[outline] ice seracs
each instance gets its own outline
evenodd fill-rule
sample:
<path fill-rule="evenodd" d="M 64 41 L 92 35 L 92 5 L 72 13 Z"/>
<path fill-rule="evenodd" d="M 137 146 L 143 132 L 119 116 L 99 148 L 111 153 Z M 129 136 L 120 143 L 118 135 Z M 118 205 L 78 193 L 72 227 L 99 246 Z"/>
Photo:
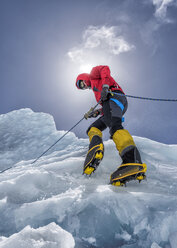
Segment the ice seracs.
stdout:
<path fill-rule="evenodd" d="M 74 133 L 70 133 L 35 164 L 30 163 L 60 137 L 66 131 L 57 131 L 53 118 L 48 114 L 36 113 L 29 109 L 22 109 L 0 116 L 0 133 L 1 139 L 0 166 L 1 170 L 10 166 L 14 167 L 0 175 L 0 248 L 17 248 L 22 247 L 35 248 L 61 248 L 84 248 L 92 246 L 94 248 L 118 248 L 133 248 L 137 247 L 152 248 L 177 247 L 177 172 L 177 145 L 166 145 L 144 138 L 134 137 L 136 143 L 144 161 L 147 165 L 147 180 L 140 183 L 133 181 L 127 183 L 127 187 L 116 187 L 109 185 L 110 174 L 119 166 L 121 162 L 112 140 L 104 141 L 105 149 L 104 157 L 95 173 L 89 178 L 82 176 L 84 160 L 88 146 L 88 139 L 78 139 Z M 24 246 L 21 244 L 29 244 Z"/>

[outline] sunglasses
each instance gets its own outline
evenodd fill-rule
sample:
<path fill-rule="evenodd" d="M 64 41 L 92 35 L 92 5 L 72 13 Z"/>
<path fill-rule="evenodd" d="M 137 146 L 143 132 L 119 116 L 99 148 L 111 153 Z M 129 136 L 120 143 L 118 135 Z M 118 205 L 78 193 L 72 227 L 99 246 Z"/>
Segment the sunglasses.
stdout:
<path fill-rule="evenodd" d="M 86 83 L 85 84 L 85 80 L 78 80 L 77 82 L 77 86 L 81 89 L 87 89 L 88 87 Z"/>

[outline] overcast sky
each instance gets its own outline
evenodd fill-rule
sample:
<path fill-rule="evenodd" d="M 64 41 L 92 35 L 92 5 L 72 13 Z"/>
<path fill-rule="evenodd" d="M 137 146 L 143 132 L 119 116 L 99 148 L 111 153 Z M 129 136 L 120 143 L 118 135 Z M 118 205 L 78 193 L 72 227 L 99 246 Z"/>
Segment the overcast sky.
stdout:
<path fill-rule="evenodd" d="M 121 86 L 126 94 L 138 96 L 164 98 L 177 98 L 177 0 L 67 0 L 63 1 L 57 0 L 0 0 L 0 115 L 21 108 L 30 108 L 34 111 L 48 113 L 53 115 L 58 130 L 68 130 L 82 118 L 83 114 L 96 104 L 93 93 L 89 91 L 79 91 L 75 86 L 75 79 L 80 72 L 89 72 L 92 66 L 101 65 L 109 65 L 112 75 Z M 124 127 L 128 129 L 132 135 L 146 137 L 161 142 L 173 144 L 177 144 L 177 102 L 172 103 L 153 102 L 129 99 L 129 107 L 125 117 Z M 88 121 L 84 120 L 74 131 L 78 137 L 86 137 L 85 131 L 94 119 Z M 108 130 L 104 135 L 104 139 L 108 139 Z"/>

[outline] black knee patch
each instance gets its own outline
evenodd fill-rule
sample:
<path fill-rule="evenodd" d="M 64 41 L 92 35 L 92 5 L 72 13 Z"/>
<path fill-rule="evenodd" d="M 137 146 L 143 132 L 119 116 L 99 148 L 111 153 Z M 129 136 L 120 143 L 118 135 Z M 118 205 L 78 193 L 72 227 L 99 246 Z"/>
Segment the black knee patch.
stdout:
<path fill-rule="evenodd" d="M 90 125 L 86 132 L 88 136 L 88 133 L 92 127 L 94 127 L 100 130 L 101 131 L 105 130 L 107 127 L 102 120 L 102 117 L 100 117 L 100 118 L 95 121 L 95 122 Z"/>
<path fill-rule="evenodd" d="M 122 125 L 122 119 L 118 117 L 112 117 L 112 124 L 110 129 L 110 133 L 111 137 L 110 136 L 111 140 L 113 135 L 117 130 L 124 129 Z"/>

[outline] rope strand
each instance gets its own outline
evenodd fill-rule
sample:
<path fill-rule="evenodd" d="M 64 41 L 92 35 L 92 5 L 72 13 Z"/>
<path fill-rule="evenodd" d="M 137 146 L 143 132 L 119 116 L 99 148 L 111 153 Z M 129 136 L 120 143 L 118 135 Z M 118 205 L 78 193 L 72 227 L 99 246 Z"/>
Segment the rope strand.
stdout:
<path fill-rule="evenodd" d="M 166 101 L 171 102 L 177 102 L 177 99 L 166 99 L 158 98 L 144 97 L 139 96 L 125 95 L 127 97 L 137 99 L 143 100 L 158 101 L 165 101 L 168 102 Z M 111 91 L 112 94 L 120 95 L 124 95 L 125 94 L 113 92 Z"/>
<path fill-rule="evenodd" d="M 116 95 L 120 95 L 125 96 L 131 98 L 143 100 L 158 101 L 164 101 L 168 102 L 166 101 L 171 102 L 177 102 L 177 99 L 167 99 L 157 98 L 147 97 L 135 96 L 131 95 L 127 95 L 123 93 L 118 93 L 110 90 L 110 92 L 109 90 L 110 94 Z M 93 91 L 101 92 L 100 93 L 102 92 L 99 90 L 95 87 L 93 89 Z"/>
<path fill-rule="evenodd" d="M 177 99 L 166 99 L 158 98 L 144 97 L 134 96 L 130 95 L 126 95 L 126 97 L 137 99 L 143 100 L 158 101 L 163 101 L 168 102 L 166 101 L 171 102 L 177 102 Z"/>

